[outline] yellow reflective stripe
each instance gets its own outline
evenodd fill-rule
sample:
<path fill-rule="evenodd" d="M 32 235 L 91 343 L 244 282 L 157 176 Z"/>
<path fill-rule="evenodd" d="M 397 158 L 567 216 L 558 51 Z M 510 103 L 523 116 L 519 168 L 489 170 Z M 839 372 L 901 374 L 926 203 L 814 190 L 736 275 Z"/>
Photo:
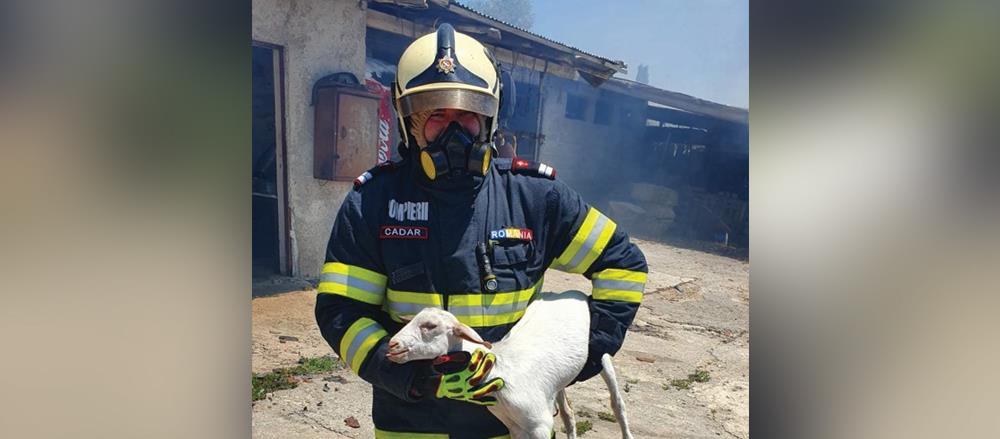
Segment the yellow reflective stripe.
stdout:
<path fill-rule="evenodd" d="M 595 209 L 590 208 L 582 224 L 570 243 L 560 256 L 552 264 L 552 268 L 571 273 L 584 273 L 601 254 L 610 240 L 617 226 L 615 222 Z"/>
<path fill-rule="evenodd" d="M 528 305 L 542 286 L 543 281 L 539 280 L 534 286 L 522 290 L 492 294 L 472 293 L 448 294 L 448 309 L 463 323 L 474 327 L 495 326 L 515 322 L 522 317 Z M 442 294 L 427 292 L 411 292 L 388 289 L 386 302 L 384 308 L 393 320 L 401 322 L 415 315 L 425 308 L 430 307 L 444 308 Z"/>
<path fill-rule="evenodd" d="M 339 295 L 373 305 L 379 305 L 384 301 L 384 296 L 371 293 L 362 289 L 355 288 L 339 282 L 320 282 L 317 288 L 317 292 L 323 294 L 330 294 Z"/>
<path fill-rule="evenodd" d="M 386 431 L 375 428 L 374 432 L 376 439 L 449 439 L 448 434 L 438 433 L 420 433 L 394 432 Z"/>
<path fill-rule="evenodd" d="M 372 283 L 385 285 L 388 277 L 377 272 L 353 265 L 350 265 L 338 262 L 324 263 L 323 272 L 325 273 L 330 272 L 343 274 L 347 274 L 353 277 L 368 281 Z"/>
<path fill-rule="evenodd" d="M 592 297 L 597 300 L 609 300 L 630 302 L 637 303 L 641 302 L 642 296 L 647 278 L 647 273 L 620 269 L 606 269 L 594 274 L 592 280 L 593 286 Z"/>
<path fill-rule="evenodd" d="M 401 322 L 414 316 L 421 310 L 425 308 L 432 307 L 443 308 L 443 297 L 439 294 L 426 292 L 413 292 L 401 291 L 389 289 L 387 292 L 387 300 L 384 307 L 390 316 L 394 321 Z"/>
<path fill-rule="evenodd" d="M 593 292 L 592 297 L 597 300 L 618 301 L 637 303 L 641 303 L 643 292 L 615 290 L 594 289 Z"/>
<path fill-rule="evenodd" d="M 377 343 L 384 337 L 388 335 L 386 331 L 374 320 L 367 318 L 360 318 L 351 325 L 341 339 L 339 354 L 341 358 L 355 373 L 359 373 L 362 365 L 368 354 Z"/>
<path fill-rule="evenodd" d="M 401 291 L 389 289 L 387 294 L 390 302 L 401 302 L 419 304 L 440 306 L 444 303 L 441 295 L 436 293 L 414 292 Z"/>
<path fill-rule="evenodd" d="M 473 327 L 485 327 L 502 325 L 517 322 L 524 314 L 526 310 L 520 310 L 515 312 L 496 315 L 471 315 L 455 316 L 460 322 Z"/>
<path fill-rule="evenodd" d="M 381 305 L 384 300 L 387 277 L 376 272 L 359 267 L 338 262 L 325 263 L 320 276 L 320 281 L 317 289 L 318 293 L 334 294 L 339 295 L 374 305 Z"/>
<path fill-rule="evenodd" d="M 536 289 L 535 285 L 533 287 L 523 290 L 503 293 L 487 294 L 474 293 L 449 296 L 449 307 L 456 306 L 482 306 L 511 304 L 524 302 L 530 300 Z"/>
<path fill-rule="evenodd" d="M 523 316 L 528 306 L 535 295 L 541 288 L 543 281 L 541 278 L 534 286 L 526 289 L 510 292 L 491 294 L 472 293 L 468 294 L 449 295 L 448 308 L 460 322 L 470 326 L 477 327 L 496 326 L 516 322 Z"/>
<path fill-rule="evenodd" d="M 622 269 L 610 268 L 599 271 L 593 274 L 593 279 L 598 279 L 617 280 L 641 283 L 645 284 L 647 280 L 647 273 L 639 271 L 634 271 Z"/>
<path fill-rule="evenodd" d="M 581 273 L 587 270 L 602 253 L 610 240 L 617 226 L 609 217 L 607 223 L 599 236 L 597 241 L 585 257 L 582 263 L 574 268 L 574 272 Z"/>
<path fill-rule="evenodd" d="M 596 209 L 590 208 L 582 224 L 569 245 L 560 256 L 556 259 L 555 263 L 560 266 L 566 266 L 577 253 L 580 249 L 593 228 L 599 214 Z"/>

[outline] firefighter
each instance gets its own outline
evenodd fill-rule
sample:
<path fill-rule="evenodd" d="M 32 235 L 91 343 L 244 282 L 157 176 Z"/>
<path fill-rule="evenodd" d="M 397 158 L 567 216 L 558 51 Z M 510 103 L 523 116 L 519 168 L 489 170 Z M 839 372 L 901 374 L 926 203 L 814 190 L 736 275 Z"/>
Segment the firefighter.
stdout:
<path fill-rule="evenodd" d="M 494 361 L 491 355 L 448 356 L 460 367 L 443 367 L 428 360 L 397 364 L 386 358 L 393 352 L 388 340 L 406 321 L 424 307 L 444 308 L 492 342 L 500 340 L 518 321 L 533 297 L 541 291 L 543 275 L 548 268 L 583 275 L 592 281 L 589 357 L 576 382 L 591 378 L 600 371 L 600 355 L 617 353 L 641 300 L 647 273 L 645 257 L 613 220 L 586 204 L 574 190 L 555 179 L 557 173 L 550 166 L 521 159 L 494 159 L 493 139 L 501 96 L 498 64 L 486 46 L 443 23 L 435 32 L 418 38 L 402 53 L 393 89 L 402 142 L 400 163 L 378 166 L 360 176 L 337 213 L 320 279 L 315 314 L 322 335 L 351 370 L 373 385 L 372 413 L 376 438 L 492 438 L 508 434 L 505 428 L 485 407 L 496 402 L 490 394 L 503 386 L 502 376 L 490 382 L 477 382 L 470 377 L 485 376 Z"/>

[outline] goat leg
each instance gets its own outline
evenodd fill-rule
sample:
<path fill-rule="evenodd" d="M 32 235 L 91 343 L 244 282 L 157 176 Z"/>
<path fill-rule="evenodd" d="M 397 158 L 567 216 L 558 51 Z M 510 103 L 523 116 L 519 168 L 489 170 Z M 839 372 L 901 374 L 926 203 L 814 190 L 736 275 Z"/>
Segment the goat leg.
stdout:
<path fill-rule="evenodd" d="M 562 389 L 557 394 L 556 398 L 559 410 L 559 414 L 564 426 L 564 429 L 569 439 L 576 439 L 575 416 L 572 408 L 566 395 L 566 390 Z"/>
<path fill-rule="evenodd" d="M 604 354 L 601 359 L 602 365 L 601 375 L 605 382 L 609 390 L 611 397 L 611 405 L 622 432 L 623 439 L 633 439 L 629 429 L 624 404 L 617 381 L 616 374 L 612 362 L 612 357 L 608 354 Z"/>

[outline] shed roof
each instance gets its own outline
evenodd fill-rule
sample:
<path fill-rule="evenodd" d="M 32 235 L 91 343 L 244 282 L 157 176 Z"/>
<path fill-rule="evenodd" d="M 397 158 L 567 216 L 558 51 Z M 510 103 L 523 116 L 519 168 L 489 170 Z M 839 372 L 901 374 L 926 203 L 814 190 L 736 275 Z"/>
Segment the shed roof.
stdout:
<path fill-rule="evenodd" d="M 525 34 L 531 35 L 546 41 L 554 45 L 569 49 L 569 50 L 599 59 L 613 65 L 617 65 L 621 67 L 620 72 L 627 72 L 627 66 L 625 62 L 620 60 L 614 60 L 594 54 L 565 43 L 560 42 L 509 23 L 502 20 L 477 11 L 457 1 L 452 0 L 450 4 L 474 13 L 493 21 L 501 23 Z"/>
<path fill-rule="evenodd" d="M 517 52 L 533 52 L 544 58 L 573 67 L 586 79 L 596 85 L 618 73 L 627 73 L 627 66 L 624 61 L 611 59 L 593 54 L 518 27 L 506 22 L 479 12 L 455 0 L 372 0 L 368 6 L 375 10 L 402 17 L 414 22 L 434 27 L 438 22 L 446 21 L 456 26 L 458 30 L 468 32 L 470 26 L 491 44 L 500 47 Z"/>
<path fill-rule="evenodd" d="M 678 92 L 658 88 L 645 84 L 621 78 L 612 78 L 602 86 L 612 91 L 632 96 L 658 104 L 682 110 L 691 113 L 708 116 L 731 122 L 748 125 L 749 109 L 731 106 L 702 99 Z"/>
<path fill-rule="evenodd" d="M 369 7 L 375 10 L 397 16 L 433 28 L 440 22 L 447 21 L 463 32 L 474 32 L 492 45 L 521 53 L 528 53 L 572 67 L 590 84 L 688 112 L 746 125 L 749 111 L 743 108 L 734 107 L 659 88 L 622 78 L 613 78 L 614 74 L 627 72 L 626 62 L 596 55 L 521 28 L 477 11 L 455 0 L 370 0 Z"/>

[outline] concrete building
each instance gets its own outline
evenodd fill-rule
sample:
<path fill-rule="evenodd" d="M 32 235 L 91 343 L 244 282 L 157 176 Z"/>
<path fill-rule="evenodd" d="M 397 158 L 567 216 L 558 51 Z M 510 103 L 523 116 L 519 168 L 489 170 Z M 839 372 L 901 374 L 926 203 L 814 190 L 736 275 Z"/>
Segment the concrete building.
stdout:
<path fill-rule="evenodd" d="M 416 37 L 432 31 L 437 23 L 446 21 L 490 46 L 509 78 L 515 97 L 502 130 L 509 142 L 517 141 L 517 155 L 543 161 L 557 168 L 559 175 L 594 204 L 611 211 L 607 204 L 626 195 L 620 189 L 639 182 L 675 187 L 714 186 L 709 190 L 721 193 L 741 192 L 705 179 L 705 166 L 721 166 L 734 182 L 746 181 L 747 111 L 613 77 L 627 72 L 623 62 L 600 57 L 515 27 L 448 0 L 253 0 L 254 132 L 254 278 L 277 274 L 306 278 L 318 276 L 334 215 L 352 184 L 348 179 L 318 177 L 317 113 L 315 86 L 331 74 L 348 73 L 359 79 L 377 99 L 378 84 L 386 88 L 394 78 L 394 65 L 403 49 Z M 379 142 L 380 116 L 373 106 L 357 103 L 353 114 L 342 110 L 339 117 L 352 116 L 352 126 L 365 128 L 354 134 L 362 154 L 339 148 L 333 155 L 335 160 L 353 160 L 375 164 L 377 143 L 384 149 L 385 139 Z M 700 157 L 697 172 L 689 172 L 692 161 L 668 160 L 662 152 L 680 148 Z M 710 151 L 724 151 L 725 159 L 707 159 Z M 346 126 L 337 135 L 351 137 Z M 667 166 L 674 171 L 672 175 L 661 175 Z M 394 142 L 386 152 L 395 155 Z"/>

